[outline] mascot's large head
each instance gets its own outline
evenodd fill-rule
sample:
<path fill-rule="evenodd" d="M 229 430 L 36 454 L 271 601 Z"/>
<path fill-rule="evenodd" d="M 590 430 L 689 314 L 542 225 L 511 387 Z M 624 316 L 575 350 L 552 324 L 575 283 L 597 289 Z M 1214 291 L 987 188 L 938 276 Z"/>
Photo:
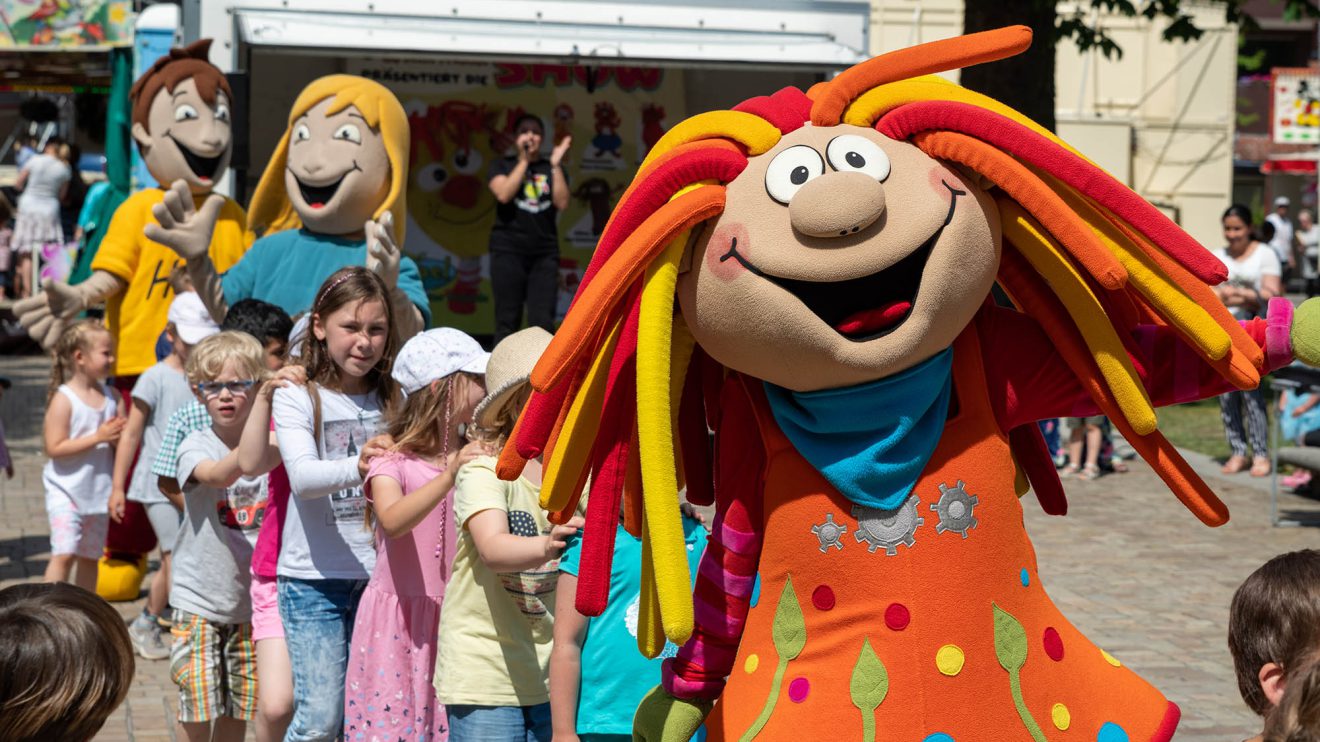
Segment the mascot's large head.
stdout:
<path fill-rule="evenodd" d="M 232 147 L 231 114 L 232 93 L 224 74 L 207 60 L 211 39 L 203 39 L 183 48 L 172 49 L 134 82 L 130 90 L 131 109 L 131 132 L 149 172 L 163 186 L 183 179 L 195 195 L 208 194 L 229 164 Z"/>
<path fill-rule="evenodd" d="M 393 213 L 396 242 L 403 244 L 409 157 L 409 126 L 403 107 L 393 93 L 377 82 L 353 75 L 331 75 L 314 80 L 299 95 L 290 111 L 288 126 L 256 188 L 248 214 L 249 228 L 260 235 L 300 227 L 325 235 L 353 235 L 363 232 L 365 221 L 379 218 L 386 212 Z"/>
<path fill-rule="evenodd" d="M 678 123 L 656 144 L 610 218 L 566 320 L 531 375 L 535 391 L 500 459 L 500 476 L 513 477 L 527 458 L 547 455 L 542 501 L 558 521 L 571 514 L 588 476 L 592 482 L 577 607 L 591 616 L 601 611 L 608 593 L 609 553 L 594 546 L 592 533 L 611 531 L 624 498 L 629 529 L 645 531 L 649 555 L 642 574 L 657 595 L 666 635 L 681 643 L 692 629 L 691 603 L 676 497 L 685 477 L 693 492 L 709 492 L 710 462 L 690 450 L 705 447 L 707 422 L 726 414 L 709 392 L 730 370 L 797 391 L 839 388 L 893 376 L 948 348 L 999 285 L 1017 308 L 1041 324 L 1091 397 L 1190 508 L 1206 522 L 1222 522 L 1226 511 L 1159 432 L 1148 394 L 1127 350 L 1132 326 L 1163 323 L 1181 334 L 1194 356 L 1242 389 L 1258 385 L 1262 353 L 1218 302 L 1209 286 L 1224 280 L 1224 266 L 1155 208 L 1037 124 L 999 103 L 932 74 L 1012 56 L 1030 44 L 1030 30 L 1014 27 L 904 49 L 869 60 L 806 92 L 789 89 Z"/>

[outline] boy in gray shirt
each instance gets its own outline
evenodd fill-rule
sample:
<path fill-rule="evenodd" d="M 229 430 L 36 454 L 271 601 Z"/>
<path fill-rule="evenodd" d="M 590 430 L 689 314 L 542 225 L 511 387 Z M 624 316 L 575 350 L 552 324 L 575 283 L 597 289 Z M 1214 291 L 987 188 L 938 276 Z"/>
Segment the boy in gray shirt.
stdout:
<path fill-rule="evenodd" d="M 220 332 L 194 347 L 187 363 L 188 381 L 211 417 L 211 426 L 190 433 L 178 447 L 176 474 L 184 495 L 184 516 L 174 552 L 170 602 L 175 611 L 170 675 L 180 685 L 178 737 L 186 739 L 240 739 L 256 711 L 256 657 L 251 628 L 250 562 L 268 496 L 267 475 L 243 476 L 238 468 L 237 449 L 254 395 L 267 373 L 261 345 L 252 336 L 236 332 Z M 278 452 L 273 448 L 265 472 L 278 463 Z"/>

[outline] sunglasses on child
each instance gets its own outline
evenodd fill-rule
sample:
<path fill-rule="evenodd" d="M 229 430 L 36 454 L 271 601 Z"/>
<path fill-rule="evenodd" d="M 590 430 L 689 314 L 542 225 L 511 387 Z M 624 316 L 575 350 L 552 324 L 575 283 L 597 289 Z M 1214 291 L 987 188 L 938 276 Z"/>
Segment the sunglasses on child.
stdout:
<path fill-rule="evenodd" d="M 223 390 L 227 390 L 233 395 L 246 395 L 257 381 L 248 379 L 223 382 L 200 382 L 195 385 L 196 390 L 201 394 L 207 397 L 219 396 Z"/>

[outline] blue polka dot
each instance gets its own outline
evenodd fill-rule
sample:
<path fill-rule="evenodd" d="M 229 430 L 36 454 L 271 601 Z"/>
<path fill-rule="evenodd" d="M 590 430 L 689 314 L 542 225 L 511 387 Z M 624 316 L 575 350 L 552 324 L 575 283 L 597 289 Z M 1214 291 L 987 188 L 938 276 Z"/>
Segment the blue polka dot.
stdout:
<path fill-rule="evenodd" d="M 750 607 L 756 607 L 759 602 L 761 587 L 761 582 L 759 572 L 755 576 L 753 588 L 749 601 Z"/>
<path fill-rule="evenodd" d="M 941 732 L 928 735 L 922 742 L 955 742 L 954 738 L 947 734 Z"/>
<path fill-rule="evenodd" d="M 1030 579 L 1028 571 L 1026 568 L 1023 568 L 1020 573 L 1020 580 L 1023 587 L 1027 587 L 1030 583 Z"/>
<path fill-rule="evenodd" d="M 1106 722 L 1100 729 L 1097 735 L 1097 742 L 1129 742 L 1129 736 L 1122 727 L 1112 722 Z"/>

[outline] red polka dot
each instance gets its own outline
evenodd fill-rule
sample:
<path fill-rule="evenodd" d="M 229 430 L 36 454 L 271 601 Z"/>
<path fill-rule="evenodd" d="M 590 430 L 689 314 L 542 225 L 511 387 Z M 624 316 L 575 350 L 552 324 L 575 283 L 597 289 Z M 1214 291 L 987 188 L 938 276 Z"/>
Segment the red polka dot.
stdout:
<path fill-rule="evenodd" d="M 799 677 L 791 681 L 789 688 L 789 697 L 792 702 L 797 703 L 803 702 L 806 698 L 810 689 L 810 682 L 804 677 Z"/>
<path fill-rule="evenodd" d="M 812 592 L 812 602 L 816 609 L 823 611 L 829 611 L 835 606 L 836 600 L 835 595 L 830 587 L 826 585 L 820 585 Z"/>
<path fill-rule="evenodd" d="M 1044 630 L 1043 641 L 1044 650 L 1048 657 L 1054 661 L 1061 661 L 1064 656 L 1064 648 L 1062 640 L 1056 629 L 1052 627 L 1049 627 Z"/>
<path fill-rule="evenodd" d="M 885 623 L 892 631 L 902 631 L 907 627 L 910 621 L 910 614 L 908 609 L 904 605 L 897 603 L 893 603 L 888 606 L 885 612 Z"/>

